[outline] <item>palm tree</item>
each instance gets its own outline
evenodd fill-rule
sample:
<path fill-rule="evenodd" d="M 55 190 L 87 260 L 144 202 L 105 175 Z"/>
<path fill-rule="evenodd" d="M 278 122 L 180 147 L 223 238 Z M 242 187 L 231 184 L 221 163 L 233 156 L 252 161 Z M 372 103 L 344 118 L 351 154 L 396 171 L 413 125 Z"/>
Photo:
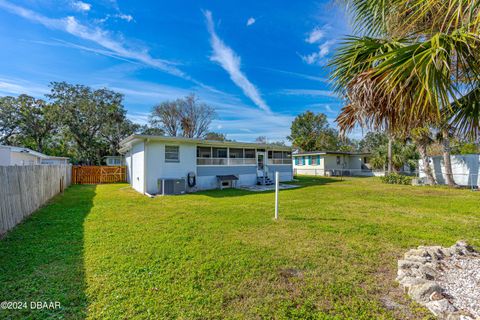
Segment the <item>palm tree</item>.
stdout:
<path fill-rule="evenodd" d="M 337 119 L 342 133 L 349 132 L 356 124 L 376 128 L 383 128 L 392 135 L 401 136 L 409 135 L 412 129 L 431 126 L 438 127 L 446 123 L 457 133 L 477 137 L 480 125 L 479 93 L 480 67 L 480 35 L 480 0 L 390 0 L 345 0 L 351 8 L 356 29 L 365 35 L 346 38 L 331 63 L 334 69 L 332 75 L 336 90 L 348 102 Z"/>
<path fill-rule="evenodd" d="M 431 133 L 429 128 L 423 127 L 425 128 L 417 128 L 413 129 L 410 135 L 413 141 L 416 146 L 423 163 L 425 173 L 427 177 L 428 184 L 432 185 L 436 184 L 436 180 L 431 167 L 430 162 L 427 156 L 427 147 L 435 140 L 431 137 Z"/>

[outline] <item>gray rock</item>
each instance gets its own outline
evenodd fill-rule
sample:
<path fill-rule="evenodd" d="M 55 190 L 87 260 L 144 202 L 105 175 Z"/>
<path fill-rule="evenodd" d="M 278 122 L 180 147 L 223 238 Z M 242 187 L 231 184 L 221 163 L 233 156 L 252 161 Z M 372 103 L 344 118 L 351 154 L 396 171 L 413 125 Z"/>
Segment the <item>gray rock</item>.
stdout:
<path fill-rule="evenodd" d="M 426 282 L 419 284 L 412 285 L 408 290 L 408 294 L 412 297 L 412 299 L 420 303 L 425 303 L 430 301 L 430 295 L 435 292 L 441 293 L 442 291 L 441 287 L 435 282 L 433 281 L 426 281 Z"/>
<path fill-rule="evenodd" d="M 430 301 L 425 304 L 428 309 L 436 316 L 446 316 L 446 315 L 454 312 L 458 310 L 446 299 L 442 299 L 440 300 Z"/>

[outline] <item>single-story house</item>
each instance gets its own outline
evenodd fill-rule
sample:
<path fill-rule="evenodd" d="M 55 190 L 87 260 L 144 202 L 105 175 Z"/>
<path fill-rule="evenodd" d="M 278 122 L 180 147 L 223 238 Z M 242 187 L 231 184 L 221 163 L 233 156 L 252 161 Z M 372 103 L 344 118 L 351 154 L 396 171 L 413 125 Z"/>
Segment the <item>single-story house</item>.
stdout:
<path fill-rule="evenodd" d="M 453 176 L 455 183 L 461 186 L 477 187 L 480 186 L 480 154 L 468 154 L 466 155 L 451 155 L 451 160 Z M 434 156 L 428 158 L 437 183 L 440 184 L 446 184 L 445 166 L 444 165 L 443 156 Z M 426 180 L 426 174 L 425 174 L 423 161 L 419 159 L 419 177 Z"/>
<path fill-rule="evenodd" d="M 355 175 L 367 176 L 374 175 L 368 163 L 370 153 L 342 152 L 320 151 L 313 151 L 311 152 L 298 152 L 293 154 L 294 161 L 293 166 L 295 174 L 304 175 L 336 176 Z"/>
<path fill-rule="evenodd" d="M 238 186 L 250 186 L 258 184 L 270 184 L 274 182 L 275 172 L 279 172 L 280 181 L 289 181 L 293 179 L 292 163 L 291 158 L 292 151 L 290 147 L 265 144 L 249 143 L 226 141 L 216 141 L 188 138 L 145 135 L 131 135 L 120 143 L 120 153 L 125 155 L 128 181 L 134 189 L 141 193 L 150 194 L 182 193 L 210 189 Z"/>
<path fill-rule="evenodd" d="M 107 166 L 121 166 L 125 165 L 125 160 L 123 156 L 107 156 L 103 158 L 105 158 L 105 162 Z"/>
<path fill-rule="evenodd" d="M 64 164 L 68 164 L 70 158 L 64 157 L 49 156 L 39 152 L 37 152 L 27 148 L 12 146 L 0 145 L 0 166 L 25 165 L 33 165 Z"/>

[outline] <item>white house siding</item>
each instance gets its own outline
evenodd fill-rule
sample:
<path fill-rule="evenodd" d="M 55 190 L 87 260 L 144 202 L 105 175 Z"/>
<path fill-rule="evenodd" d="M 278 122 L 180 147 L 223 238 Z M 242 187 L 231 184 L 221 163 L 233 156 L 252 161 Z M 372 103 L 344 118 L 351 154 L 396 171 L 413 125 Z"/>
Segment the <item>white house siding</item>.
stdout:
<path fill-rule="evenodd" d="M 132 145 L 131 156 L 131 184 L 134 189 L 141 193 L 144 193 L 144 142 L 140 142 Z"/>
<path fill-rule="evenodd" d="M 24 152 L 26 153 L 20 152 L 11 152 L 10 157 L 10 165 L 33 165 L 40 164 L 40 158 L 31 154 Z"/>
<path fill-rule="evenodd" d="M 452 155 L 451 158 L 453 177 L 456 183 L 462 186 L 480 186 L 480 172 L 479 168 L 480 164 L 480 155 L 476 154 L 470 155 Z M 446 184 L 446 179 L 444 163 L 442 155 L 429 158 L 438 184 Z M 426 177 L 422 159 L 419 162 L 419 177 Z"/>
<path fill-rule="evenodd" d="M 296 174 L 301 175 L 324 175 L 324 168 L 325 162 L 324 155 L 317 155 L 313 155 L 309 156 L 307 155 L 305 156 L 294 157 L 292 161 L 293 161 L 293 168 L 296 172 Z M 297 165 L 295 164 L 297 160 L 294 159 L 299 158 L 300 158 L 303 157 L 305 160 L 303 165 Z M 320 158 L 320 162 L 317 166 L 317 157 L 319 156 Z"/>
<path fill-rule="evenodd" d="M 239 177 L 237 184 L 238 186 L 247 185 L 255 185 L 257 177 L 257 169 L 256 165 L 244 165 L 242 166 L 197 166 L 197 185 L 198 189 L 202 190 L 211 189 L 217 188 L 217 175 L 235 175 Z"/>
<path fill-rule="evenodd" d="M 196 172 L 196 144 L 190 144 L 169 143 L 157 142 L 148 142 L 146 146 L 147 162 L 147 192 L 153 194 L 158 193 L 158 179 L 178 179 L 182 178 L 187 179 L 188 172 Z M 172 146 L 179 146 L 179 162 L 165 162 L 165 145 Z"/>
<path fill-rule="evenodd" d="M 275 172 L 278 171 L 279 173 L 279 180 L 280 182 L 285 181 L 291 181 L 293 178 L 293 173 L 292 166 L 290 165 L 268 165 L 268 169 L 270 173 L 271 172 L 273 177 L 271 178 L 274 178 Z"/>

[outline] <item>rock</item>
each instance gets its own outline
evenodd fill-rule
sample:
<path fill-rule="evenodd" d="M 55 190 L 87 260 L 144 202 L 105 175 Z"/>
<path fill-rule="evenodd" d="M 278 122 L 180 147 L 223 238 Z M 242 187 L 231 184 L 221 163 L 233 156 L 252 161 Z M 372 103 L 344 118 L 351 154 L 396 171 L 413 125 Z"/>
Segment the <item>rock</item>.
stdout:
<path fill-rule="evenodd" d="M 430 295 L 435 292 L 441 293 L 442 289 L 441 288 L 436 282 L 432 281 L 426 281 L 426 282 L 418 284 L 412 285 L 408 290 L 408 294 L 416 301 L 420 303 L 425 303 L 430 301 Z"/>
<path fill-rule="evenodd" d="M 430 301 L 425 304 L 428 309 L 437 317 L 442 316 L 446 316 L 446 315 L 454 312 L 458 310 L 446 299 L 440 299 L 442 300 Z"/>
<path fill-rule="evenodd" d="M 401 284 L 412 299 L 428 308 L 432 313 L 440 319 L 461 320 L 480 320 L 480 253 L 476 251 L 464 241 L 459 241 L 452 246 L 447 248 L 436 246 L 420 246 L 416 249 L 411 249 L 404 254 L 404 258 L 398 261 L 397 281 Z"/>

